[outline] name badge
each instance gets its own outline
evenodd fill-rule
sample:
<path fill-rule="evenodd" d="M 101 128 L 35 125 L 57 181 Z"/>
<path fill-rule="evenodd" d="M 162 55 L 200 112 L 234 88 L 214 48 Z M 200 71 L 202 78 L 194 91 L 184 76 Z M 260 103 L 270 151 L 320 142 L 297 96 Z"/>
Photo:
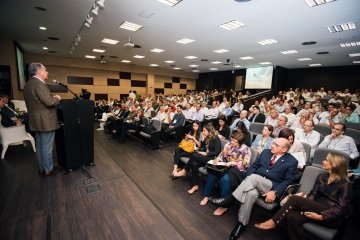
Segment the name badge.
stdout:
<path fill-rule="evenodd" d="M 174 123 L 178 122 L 177 121 L 176 118 L 173 122 Z"/>
<path fill-rule="evenodd" d="M 302 139 L 301 142 L 307 143 L 307 139 Z"/>
<path fill-rule="evenodd" d="M 335 147 L 332 145 L 328 145 L 327 148 L 332 149 Z"/>

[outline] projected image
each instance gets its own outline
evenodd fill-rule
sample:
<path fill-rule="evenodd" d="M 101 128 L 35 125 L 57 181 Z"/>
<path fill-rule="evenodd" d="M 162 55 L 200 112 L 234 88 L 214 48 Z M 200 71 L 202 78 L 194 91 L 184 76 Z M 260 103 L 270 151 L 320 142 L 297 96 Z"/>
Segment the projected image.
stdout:
<path fill-rule="evenodd" d="M 271 89 L 272 81 L 273 70 L 273 66 L 268 66 L 270 67 L 250 68 L 246 69 L 245 89 Z"/>
<path fill-rule="evenodd" d="M 17 59 L 18 69 L 19 83 L 19 87 L 20 89 L 24 89 L 25 83 L 25 73 L 24 68 L 23 55 L 19 48 L 17 46 L 16 49 Z"/>

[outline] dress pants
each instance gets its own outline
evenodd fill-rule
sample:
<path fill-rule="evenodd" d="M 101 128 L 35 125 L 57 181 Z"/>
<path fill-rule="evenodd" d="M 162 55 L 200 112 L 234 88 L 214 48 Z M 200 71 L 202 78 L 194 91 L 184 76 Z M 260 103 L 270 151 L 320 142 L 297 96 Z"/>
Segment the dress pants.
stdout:
<path fill-rule="evenodd" d="M 125 122 L 122 124 L 122 128 L 120 137 L 120 141 L 124 142 L 126 139 L 126 133 L 128 129 L 135 130 L 136 130 L 136 125 L 131 123 Z"/>
<path fill-rule="evenodd" d="M 176 130 L 176 128 L 174 127 L 170 129 L 169 126 L 169 124 L 162 124 L 161 127 L 161 132 L 160 139 L 164 141 L 167 141 L 170 135 L 170 133 L 175 132 Z"/>
<path fill-rule="evenodd" d="M 198 168 L 204 166 L 210 160 L 214 159 L 214 157 L 204 156 L 203 156 L 196 152 L 197 153 L 194 153 L 185 167 L 187 171 L 191 171 L 189 170 L 192 169 L 192 182 L 193 186 L 198 184 L 199 173 Z"/>
<path fill-rule="evenodd" d="M 246 177 L 243 181 L 232 194 L 240 203 L 242 203 L 238 213 L 238 219 L 242 224 L 246 225 L 248 224 L 252 208 L 259 196 L 270 191 L 272 187 L 272 182 L 259 175 L 255 174 L 251 174 L 250 176 Z"/>
<path fill-rule="evenodd" d="M 180 148 L 176 148 L 174 154 L 174 165 L 178 165 L 179 169 L 180 168 L 185 165 L 180 159 L 182 157 L 191 157 L 192 153 L 188 153 L 182 149 Z"/>
<path fill-rule="evenodd" d="M 214 185 L 217 180 L 220 180 L 220 197 L 222 198 L 230 195 L 231 193 L 231 187 L 230 183 L 229 176 L 228 174 L 224 174 L 221 178 L 213 174 L 209 173 L 208 174 L 207 176 L 205 188 L 203 194 L 204 197 L 210 197 L 212 196 L 212 192 Z"/>
<path fill-rule="evenodd" d="M 329 209 L 329 207 L 315 201 L 305 198 L 299 196 L 293 195 L 279 211 L 274 215 L 272 219 L 276 225 L 285 226 L 287 225 L 290 238 L 291 240 L 298 239 L 305 239 L 303 224 L 310 222 L 315 222 L 328 228 L 338 228 L 341 226 L 343 219 L 341 218 L 332 222 L 328 223 L 325 220 L 319 221 L 312 220 L 308 218 L 300 212 L 314 212 L 319 214 L 319 212 Z"/>
<path fill-rule="evenodd" d="M 55 131 L 49 131 L 47 132 L 35 132 L 36 144 L 36 156 L 39 168 L 39 169 L 43 169 L 45 172 L 49 172 L 53 170 L 53 160 L 52 155 L 53 145 L 54 141 Z"/>

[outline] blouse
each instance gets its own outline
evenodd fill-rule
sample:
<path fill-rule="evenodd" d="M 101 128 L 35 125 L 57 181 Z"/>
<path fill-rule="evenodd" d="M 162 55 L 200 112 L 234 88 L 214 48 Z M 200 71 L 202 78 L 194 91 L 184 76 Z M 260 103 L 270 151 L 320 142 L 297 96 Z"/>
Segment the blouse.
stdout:
<path fill-rule="evenodd" d="M 349 117 L 348 115 L 345 119 L 345 122 L 350 122 L 359 123 L 359 117 L 357 113 L 353 112 Z"/>
<path fill-rule="evenodd" d="M 268 137 L 268 138 L 264 144 L 262 141 L 263 135 L 257 135 L 255 139 L 251 146 L 251 148 L 260 148 L 261 150 L 266 149 L 271 149 L 271 145 L 274 139 L 272 137 Z"/>
<path fill-rule="evenodd" d="M 347 209 L 347 205 L 350 204 L 353 192 L 353 189 L 350 182 L 343 178 L 335 181 L 327 185 L 329 174 L 320 174 L 317 178 L 314 187 L 308 196 L 308 199 L 318 202 L 329 207 L 329 209 L 320 212 L 326 222 L 331 222 L 335 220 L 340 218 L 346 214 Z"/>
<path fill-rule="evenodd" d="M 246 171 L 250 166 L 251 151 L 250 150 L 245 144 L 243 144 L 238 148 L 232 148 L 231 143 L 227 143 L 224 147 L 223 151 L 219 154 L 218 159 L 218 161 L 223 162 L 235 162 L 238 170 L 246 172 Z"/>
<path fill-rule="evenodd" d="M 224 125 L 221 131 L 220 129 L 219 131 L 220 127 L 219 125 L 216 129 L 218 132 L 218 134 L 224 137 L 226 138 L 224 139 L 229 139 L 230 135 L 230 129 L 228 125 Z"/>

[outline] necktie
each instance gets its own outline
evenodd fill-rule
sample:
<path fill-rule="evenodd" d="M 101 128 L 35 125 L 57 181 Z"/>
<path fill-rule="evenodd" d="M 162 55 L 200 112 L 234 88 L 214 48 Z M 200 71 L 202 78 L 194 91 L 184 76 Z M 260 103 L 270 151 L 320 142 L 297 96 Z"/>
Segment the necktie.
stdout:
<path fill-rule="evenodd" d="M 276 156 L 274 155 L 270 162 L 269 166 L 271 167 L 275 162 Z"/>

